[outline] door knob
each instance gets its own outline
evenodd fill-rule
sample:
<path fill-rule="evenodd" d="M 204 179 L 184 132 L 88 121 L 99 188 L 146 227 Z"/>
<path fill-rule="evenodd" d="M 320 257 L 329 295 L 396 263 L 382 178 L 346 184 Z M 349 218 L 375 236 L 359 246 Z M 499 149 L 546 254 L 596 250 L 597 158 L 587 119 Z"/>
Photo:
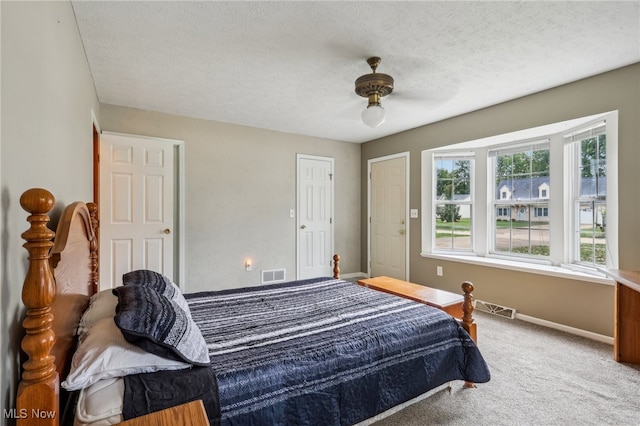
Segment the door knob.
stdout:
<path fill-rule="evenodd" d="M 299 227 L 302 229 L 306 229 L 306 224 L 305 226 L 304 224 Z"/>
<path fill-rule="evenodd" d="M 170 234 L 171 232 L 172 231 L 168 228 L 167 228 L 162 231 L 166 234 Z"/>

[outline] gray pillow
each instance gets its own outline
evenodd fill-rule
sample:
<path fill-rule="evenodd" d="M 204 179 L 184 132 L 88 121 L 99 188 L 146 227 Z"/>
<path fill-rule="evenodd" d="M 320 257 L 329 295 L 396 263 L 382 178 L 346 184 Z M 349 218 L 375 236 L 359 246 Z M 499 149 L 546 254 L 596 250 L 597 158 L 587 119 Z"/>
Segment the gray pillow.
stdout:
<path fill-rule="evenodd" d="M 175 303 L 153 289 L 147 286 L 130 285 L 113 288 L 113 293 L 118 296 L 118 304 L 116 308 L 115 322 L 127 341 L 151 353 L 170 359 L 185 361 L 195 365 L 205 366 L 210 364 L 207 345 L 198 327 L 192 320 L 190 315 Z"/>
<path fill-rule="evenodd" d="M 141 285 L 148 286 L 169 299 L 173 301 L 190 315 L 190 310 L 187 303 L 178 286 L 167 277 L 157 272 L 150 270 L 140 269 L 123 274 L 123 285 Z"/>

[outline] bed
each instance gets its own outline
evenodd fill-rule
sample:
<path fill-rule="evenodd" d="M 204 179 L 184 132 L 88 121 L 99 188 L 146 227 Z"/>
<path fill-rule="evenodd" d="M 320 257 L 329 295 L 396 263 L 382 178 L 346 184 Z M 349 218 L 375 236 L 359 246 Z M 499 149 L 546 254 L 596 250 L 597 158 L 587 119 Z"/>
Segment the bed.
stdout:
<path fill-rule="evenodd" d="M 55 198 L 45 189 L 29 189 L 19 200 L 29 215 L 30 228 L 22 234 L 30 258 L 23 288 L 23 301 L 27 309 L 22 347 L 27 356 L 16 398 L 18 413 L 29 413 L 17 421 L 23 424 L 110 424 L 195 400 L 203 400 L 210 424 L 235 425 L 260 424 L 305 424 L 340 425 L 360 423 L 457 380 L 466 384 L 487 382 L 490 378 L 488 368 L 468 331 L 474 327 L 470 288 L 466 285 L 463 319 L 456 319 L 434 308 L 339 279 L 339 256 L 335 257 L 334 277 L 320 277 L 315 279 L 230 290 L 202 292 L 182 295 L 171 281 L 151 271 L 132 271 L 123 277 L 124 285 L 114 290 L 98 291 L 96 204 L 77 202 L 65 207 L 55 234 L 47 226 Z M 125 360 L 140 359 L 140 365 L 99 370 L 106 360 L 84 359 L 86 352 Z M 100 418 L 84 414 L 90 405 L 101 408 Z M 121 344 L 141 356 L 122 355 Z M 61 392 L 61 384 L 72 392 Z"/>

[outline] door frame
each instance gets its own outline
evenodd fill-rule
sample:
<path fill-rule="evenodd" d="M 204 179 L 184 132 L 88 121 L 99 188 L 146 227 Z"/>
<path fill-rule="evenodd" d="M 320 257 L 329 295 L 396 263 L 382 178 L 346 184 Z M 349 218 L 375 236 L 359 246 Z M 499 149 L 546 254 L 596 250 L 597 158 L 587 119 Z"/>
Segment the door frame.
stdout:
<path fill-rule="evenodd" d="M 174 234 L 174 279 L 177 279 L 179 288 L 184 292 L 186 288 L 185 253 L 185 237 L 186 233 L 185 224 L 185 145 L 184 141 L 172 139 L 118 132 L 106 131 L 101 131 L 100 134 L 106 134 L 162 141 L 172 143 L 174 148 Z M 99 172 L 99 159 L 96 163 L 94 160 L 94 174 Z"/>
<path fill-rule="evenodd" d="M 93 109 L 91 109 L 92 131 L 92 145 L 93 149 L 92 153 L 93 157 L 93 202 L 97 204 L 99 201 L 100 188 L 99 169 L 100 135 L 103 134 L 99 125 L 98 120 Z M 99 218 L 99 208 L 97 213 Z"/>
<path fill-rule="evenodd" d="M 405 158 L 405 178 L 406 180 L 405 193 L 405 277 L 406 281 L 410 281 L 410 261 L 409 257 L 410 235 L 410 152 L 406 151 L 400 153 L 369 159 L 367 163 L 367 275 L 371 277 L 371 223 L 372 225 L 371 216 L 371 198 L 372 164 L 400 158 Z"/>
<path fill-rule="evenodd" d="M 300 164 L 302 159 L 327 161 L 331 164 L 332 175 L 331 180 L 331 206 L 330 213 L 331 217 L 330 236 L 330 265 L 333 265 L 333 256 L 335 248 L 335 243 L 334 234 L 335 224 L 333 220 L 335 216 L 334 212 L 335 204 L 335 159 L 336 158 L 297 153 L 296 156 L 296 195 L 295 226 L 296 268 L 296 279 L 300 279 L 300 241 L 299 232 L 301 224 L 300 223 L 300 191 L 301 187 L 300 182 Z"/>

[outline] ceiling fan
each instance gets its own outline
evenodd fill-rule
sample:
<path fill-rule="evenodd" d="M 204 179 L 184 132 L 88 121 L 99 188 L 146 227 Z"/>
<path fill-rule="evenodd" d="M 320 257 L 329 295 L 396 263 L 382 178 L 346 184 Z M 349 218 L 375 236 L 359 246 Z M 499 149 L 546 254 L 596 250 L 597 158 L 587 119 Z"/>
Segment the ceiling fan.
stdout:
<path fill-rule="evenodd" d="M 394 87 L 394 79 L 389 75 L 376 72 L 381 62 L 381 57 L 371 57 L 366 60 L 373 73 L 363 75 L 356 79 L 355 84 L 355 92 L 360 96 L 368 98 L 368 104 L 366 109 L 362 111 L 361 117 L 363 121 L 367 126 L 375 128 L 382 124 L 385 120 L 385 112 L 380 102 L 381 98 L 391 93 Z"/>
<path fill-rule="evenodd" d="M 455 71 L 446 66 L 423 57 L 394 57 L 394 75 L 398 78 L 397 82 L 392 76 L 377 71 L 382 60 L 376 55 L 366 60 L 371 69 L 371 73 L 362 75 L 355 80 L 355 93 L 359 96 L 367 98 L 368 102 L 365 109 L 361 110 L 355 102 L 348 105 L 349 111 L 361 111 L 361 118 L 365 125 L 372 128 L 376 128 L 390 119 L 395 122 L 389 124 L 393 127 L 397 125 L 396 119 L 403 120 L 409 117 L 419 120 L 431 115 L 437 114 L 438 110 L 455 97 L 461 85 Z M 386 110 L 381 106 L 381 97 L 385 97 Z"/>

